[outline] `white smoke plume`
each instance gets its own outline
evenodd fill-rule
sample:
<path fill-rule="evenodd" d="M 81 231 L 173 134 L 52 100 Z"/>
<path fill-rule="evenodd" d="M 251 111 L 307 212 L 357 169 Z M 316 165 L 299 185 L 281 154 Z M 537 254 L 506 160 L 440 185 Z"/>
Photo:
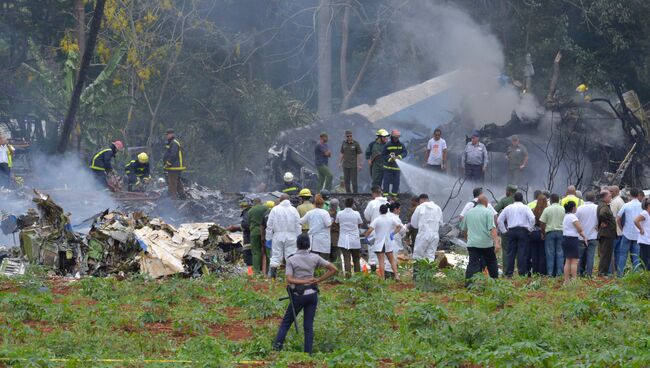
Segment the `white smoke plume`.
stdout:
<path fill-rule="evenodd" d="M 502 46 L 494 34 L 488 29 L 480 25 L 465 12 L 455 6 L 434 2 L 417 2 L 398 24 L 424 57 L 436 66 L 439 74 L 460 69 L 462 77 L 456 88 L 461 100 L 459 108 L 472 119 L 475 126 L 479 127 L 492 122 L 501 124 L 509 120 L 514 110 L 520 118 L 534 118 L 538 116 L 538 105 L 534 96 L 528 94 L 522 95 L 512 84 L 501 82 L 500 77 L 505 71 L 505 59 Z"/>

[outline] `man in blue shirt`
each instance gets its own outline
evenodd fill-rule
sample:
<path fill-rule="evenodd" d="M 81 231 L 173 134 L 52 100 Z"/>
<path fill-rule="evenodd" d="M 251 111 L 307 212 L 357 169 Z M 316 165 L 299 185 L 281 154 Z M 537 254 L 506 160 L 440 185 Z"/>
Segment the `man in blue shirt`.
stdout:
<path fill-rule="evenodd" d="M 329 159 L 331 156 L 331 152 L 329 149 L 327 144 L 328 140 L 328 136 L 325 132 L 320 135 L 319 143 L 315 146 L 315 165 L 318 170 L 319 181 L 317 190 L 320 191 L 324 189 L 331 190 L 332 188 L 332 180 L 333 176 L 328 166 Z"/>
<path fill-rule="evenodd" d="M 644 197 L 644 192 L 634 187 L 630 191 L 630 201 L 624 205 L 618 213 L 616 219 L 617 223 L 622 229 L 623 235 L 621 239 L 620 246 L 616 249 L 615 260 L 616 268 L 618 276 L 621 277 L 623 274 L 629 253 L 634 269 L 638 268 L 640 264 L 639 253 L 639 247 L 637 242 L 639 231 L 634 224 L 634 221 L 642 211 L 641 201 Z"/>

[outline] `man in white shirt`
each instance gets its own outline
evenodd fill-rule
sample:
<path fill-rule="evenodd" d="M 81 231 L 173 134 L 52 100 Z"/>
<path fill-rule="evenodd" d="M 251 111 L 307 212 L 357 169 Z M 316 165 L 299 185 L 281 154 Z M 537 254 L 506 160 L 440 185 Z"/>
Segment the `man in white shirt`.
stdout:
<path fill-rule="evenodd" d="M 473 189 L 473 200 L 466 203 L 461 212 L 459 216 L 461 221 L 463 220 L 467 212 L 478 204 L 478 198 L 482 193 L 483 195 L 483 188 L 478 187 Z M 491 211 L 492 211 L 495 216 L 497 215 L 497 211 L 494 208 L 490 203 L 488 203 L 487 208 Z"/>
<path fill-rule="evenodd" d="M 595 252 L 598 246 L 598 206 L 594 203 L 595 199 L 595 193 L 590 191 L 585 194 L 585 203 L 577 209 L 576 216 L 578 219 L 587 238 L 587 246 L 584 242 L 580 242 L 579 253 L 579 268 L 578 272 L 581 277 L 591 277 L 594 265 Z"/>
<path fill-rule="evenodd" d="M 373 186 L 371 189 L 371 194 L 373 198 L 367 205 L 364 213 L 364 217 L 366 221 L 370 224 L 374 219 L 380 215 L 379 209 L 381 205 L 388 203 L 387 198 L 383 196 L 381 187 L 377 186 Z M 370 265 L 373 272 L 375 271 L 377 265 L 378 259 L 377 255 L 373 252 L 369 251 L 368 254 L 368 262 Z M 369 243 L 369 247 L 373 246 Z"/>
<path fill-rule="evenodd" d="M 520 191 L 514 194 L 514 203 L 506 207 L 498 217 L 498 224 L 499 230 L 503 233 L 507 233 L 509 242 L 506 256 L 505 277 L 511 277 L 513 276 L 516 257 L 519 276 L 530 275 L 529 239 L 530 233 L 534 228 L 535 224 L 535 217 L 531 209 L 523 203 L 523 195 Z"/>
<path fill-rule="evenodd" d="M 9 188 L 11 185 L 11 177 L 12 157 L 15 150 L 12 145 L 9 144 L 7 139 L 4 136 L 0 135 L 0 187 L 4 187 Z"/>
<path fill-rule="evenodd" d="M 627 261 L 629 253 L 634 269 L 638 268 L 640 264 L 639 253 L 639 247 L 637 243 L 639 232 L 633 221 L 639 216 L 642 211 L 641 205 L 641 201 L 644 197 L 644 192 L 636 188 L 633 188 L 629 191 L 631 200 L 622 207 L 617 214 L 616 221 L 621 228 L 623 234 L 618 249 L 615 250 L 615 257 L 617 276 L 622 277 Z"/>
<path fill-rule="evenodd" d="M 425 158 L 423 166 L 439 172 L 445 172 L 447 164 L 447 145 L 445 140 L 441 138 L 441 130 L 438 128 L 436 128 L 433 135 L 433 138 L 428 141 L 427 148 L 425 152 Z"/>
<path fill-rule="evenodd" d="M 617 186 L 610 186 L 608 189 L 612 195 L 612 199 L 610 204 L 610 208 L 615 217 L 621 209 L 626 203 L 620 195 L 620 188 Z M 614 255 L 615 255 L 619 248 L 622 238 L 622 229 L 617 222 L 616 227 L 617 237 L 614 241 Z M 611 274 L 615 272 L 615 267 L 616 259 L 613 255 L 612 260 L 612 264 L 610 268 L 609 273 Z"/>

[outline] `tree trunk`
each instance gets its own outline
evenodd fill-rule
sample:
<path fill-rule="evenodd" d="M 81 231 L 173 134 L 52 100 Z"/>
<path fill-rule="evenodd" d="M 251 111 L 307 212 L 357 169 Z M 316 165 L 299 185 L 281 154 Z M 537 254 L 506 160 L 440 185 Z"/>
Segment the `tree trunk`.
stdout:
<path fill-rule="evenodd" d="M 323 119 L 329 117 L 332 113 L 331 98 L 332 100 L 332 52 L 331 31 L 332 13 L 331 0 L 321 0 L 317 12 L 316 26 L 318 55 L 317 59 L 318 79 L 318 114 Z"/>
<path fill-rule="evenodd" d="M 549 92 L 547 96 L 546 101 L 547 105 L 553 104 L 555 100 L 555 94 L 557 89 L 557 85 L 559 78 L 560 69 L 559 64 L 562 56 L 561 52 L 558 52 L 554 60 L 552 77 L 550 81 Z"/>
<path fill-rule="evenodd" d="M 82 58 L 77 80 L 74 88 L 69 106 L 63 125 L 62 133 L 57 146 L 57 153 L 61 154 L 65 153 L 74 124 L 75 117 L 79 106 L 80 98 L 85 82 L 86 77 L 94 50 L 103 15 L 106 0 L 97 0 L 93 14 L 92 20 L 90 26 L 89 33 Z"/>
<path fill-rule="evenodd" d="M 75 0 L 74 4 L 75 16 L 77 22 L 76 27 L 77 41 L 79 49 L 79 54 L 83 56 L 85 44 L 85 11 L 84 0 Z"/>

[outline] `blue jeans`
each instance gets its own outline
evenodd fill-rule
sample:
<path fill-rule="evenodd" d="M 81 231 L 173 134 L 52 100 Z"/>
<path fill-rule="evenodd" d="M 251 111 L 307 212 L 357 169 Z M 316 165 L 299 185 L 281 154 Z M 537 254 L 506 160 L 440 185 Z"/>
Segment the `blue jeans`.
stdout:
<path fill-rule="evenodd" d="M 627 262 L 628 254 L 629 254 L 631 259 L 634 271 L 640 267 L 640 260 L 639 256 L 640 250 L 639 246 L 636 241 L 627 238 L 623 236 L 620 243 L 619 247 L 615 250 L 616 264 L 617 275 L 620 277 L 622 276 Z"/>
<path fill-rule="evenodd" d="M 514 274 L 515 258 L 517 261 L 517 267 L 519 276 L 530 276 L 529 259 L 530 261 L 529 239 L 530 235 L 528 229 L 521 227 L 516 227 L 508 229 L 508 238 L 509 242 L 508 246 L 505 273 L 505 277 L 510 277 Z"/>
<path fill-rule="evenodd" d="M 580 259 L 579 264 L 579 275 L 585 277 L 583 276 L 591 277 L 593 272 L 594 264 L 595 253 L 598 246 L 598 240 L 589 240 L 587 247 L 582 240 L 580 243 L 579 252 Z"/>
<path fill-rule="evenodd" d="M 304 352 L 312 354 L 314 336 L 313 327 L 318 301 L 318 294 L 316 293 L 305 295 L 298 295 L 294 293 L 291 293 L 293 304 L 296 309 L 295 313 L 296 317 L 304 308 L 303 328 L 304 334 Z M 291 303 L 290 303 L 285 313 L 273 345 L 274 349 L 278 350 L 282 350 L 285 339 L 288 332 L 294 322 L 294 315 Z"/>
<path fill-rule="evenodd" d="M 563 235 L 562 231 L 552 231 L 545 234 L 545 248 L 546 258 L 547 274 L 552 277 L 557 276 L 563 276 L 564 259 L 563 248 L 562 250 Z"/>

